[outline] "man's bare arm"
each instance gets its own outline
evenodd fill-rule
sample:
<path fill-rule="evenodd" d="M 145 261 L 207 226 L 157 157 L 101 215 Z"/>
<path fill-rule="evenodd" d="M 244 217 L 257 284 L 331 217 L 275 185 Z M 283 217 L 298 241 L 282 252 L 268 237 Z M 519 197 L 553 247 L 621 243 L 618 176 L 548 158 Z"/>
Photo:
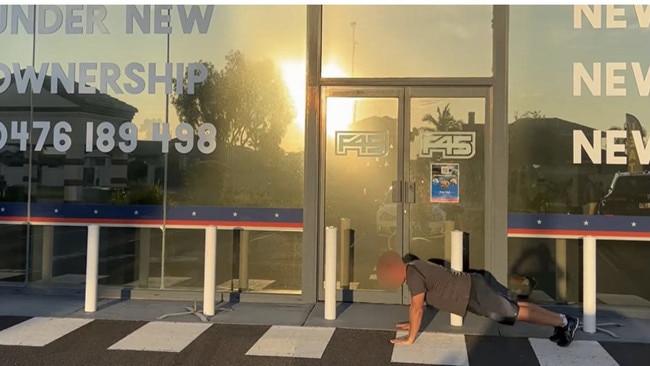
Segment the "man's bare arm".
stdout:
<path fill-rule="evenodd" d="M 424 305 L 425 293 L 419 294 L 411 297 L 411 304 L 409 310 L 409 331 L 408 340 L 411 344 L 415 340 L 421 324 L 424 309 Z"/>

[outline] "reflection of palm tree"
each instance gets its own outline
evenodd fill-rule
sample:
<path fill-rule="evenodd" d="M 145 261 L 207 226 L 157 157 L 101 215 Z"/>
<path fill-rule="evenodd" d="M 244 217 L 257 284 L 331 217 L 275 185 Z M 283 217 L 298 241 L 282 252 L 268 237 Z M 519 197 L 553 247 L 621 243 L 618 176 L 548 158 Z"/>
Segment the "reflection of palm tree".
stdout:
<path fill-rule="evenodd" d="M 449 103 L 441 110 L 438 106 L 437 110 L 438 118 L 434 118 L 429 112 L 423 117 L 422 121 L 429 122 L 435 126 L 435 130 L 440 131 L 461 131 L 463 122 L 464 121 L 455 119 L 452 115 L 449 108 Z"/>

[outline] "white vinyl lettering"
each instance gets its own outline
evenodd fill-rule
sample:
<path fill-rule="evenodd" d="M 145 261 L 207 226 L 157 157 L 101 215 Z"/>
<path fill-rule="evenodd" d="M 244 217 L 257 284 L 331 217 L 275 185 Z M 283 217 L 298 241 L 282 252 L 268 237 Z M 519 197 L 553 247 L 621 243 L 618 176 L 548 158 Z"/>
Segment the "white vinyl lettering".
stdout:
<path fill-rule="evenodd" d="M 602 144 L 600 131 L 593 130 L 592 143 L 591 144 L 582 130 L 573 130 L 573 164 L 582 164 L 582 151 L 586 152 L 590 160 L 595 164 L 601 164 L 601 146 Z"/>
<path fill-rule="evenodd" d="M 618 143 L 617 140 L 624 140 L 626 136 L 626 131 L 620 130 L 607 130 L 606 133 L 606 143 L 607 147 L 606 152 L 606 163 L 619 165 L 626 164 L 627 160 L 625 156 L 617 155 L 617 153 L 625 153 L 625 143 Z"/>
<path fill-rule="evenodd" d="M 601 65 L 598 61 L 592 64 L 592 73 L 590 74 L 582 63 L 576 61 L 573 65 L 573 96 L 582 96 L 582 86 L 583 82 L 593 96 L 601 96 Z"/>
<path fill-rule="evenodd" d="M 625 80 L 625 76 L 616 74 L 617 71 L 626 71 L 626 63 L 616 62 L 611 63 L 606 63 L 606 96 L 626 96 Z"/>

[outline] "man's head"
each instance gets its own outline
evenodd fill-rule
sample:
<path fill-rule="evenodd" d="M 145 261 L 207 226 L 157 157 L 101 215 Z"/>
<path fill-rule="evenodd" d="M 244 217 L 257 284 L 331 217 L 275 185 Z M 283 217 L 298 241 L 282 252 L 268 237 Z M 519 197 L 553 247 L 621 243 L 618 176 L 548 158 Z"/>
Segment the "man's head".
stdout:
<path fill-rule="evenodd" d="M 406 278 L 406 265 L 402 260 L 401 256 L 395 252 L 389 251 L 382 254 L 379 259 L 377 265 L 377 278 L 380 285 L 389 290 L 393 290 L 402 285 Z"/>

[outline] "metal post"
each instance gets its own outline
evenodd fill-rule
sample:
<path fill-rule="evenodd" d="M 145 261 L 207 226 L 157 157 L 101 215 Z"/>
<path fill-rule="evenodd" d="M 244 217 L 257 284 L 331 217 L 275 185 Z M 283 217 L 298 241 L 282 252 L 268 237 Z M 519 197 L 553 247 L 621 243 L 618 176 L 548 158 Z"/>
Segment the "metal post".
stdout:
<path fill-rule="evenodd" d="M 216 256 L 217 234 L 217 228 L 213 226 L 205 228 L 205 252 L 204 275 L 203 313 L 208 316 L 213 316 L 215 313 L 215 303 L 216 281 Z"/>
<path fill-rule="evenodd" d="M 350 281 L 349 274 L 350 252 L 350 241 L 351 219 L 347 218 L 341 218 L 340 246 L 339 263 L 340 272 L 339 276 L 340 280 L 340 285 L 341 289 L 345 288 L 349 288 Z"/>
<path fill-rule="evenodd" d="M 330 226 L 326 230 L 325 262 L 324 307 L 324 316 L 326 320 L 334 320 L 336 317 L 336 263 L 337 255 L 336 257 L 337 245 L 337 228 Z"/>
<path fill-rule="evenodd" d="M 138 281 L 139 287 L 145 288 L 149 288 L 150 265 L 150 261 L 151 237 L 152 229 L 146 228 L 139 228 L 139 251 L 138 260 L 139 264 L 138 277 Z"/>
<path fill-rule="evenodd" d="M 42 229 L 42 280 L 52 280 L 53 246 L 54 233 L 53 226 L 43 226 Z"/>
<path fill-rule="evenodd" d="M 248 269 L 249 233 L 248 230 L 240 229 L 239 252 L 239 287 L 240 291 L 248 290 L 249 286 Z"/>
<path fill-rule="evenodd" d="M 458 230 L 454 230 L 451 234 L 451 269 L 455 271 L 462 272 L 463 270 L 463 232 Z M 463 318 L 460 316 L 455 314 L 451 314 L 450 319 L 450 324 L 453 326 L 463 326 Z"/>
<path fill-rule="evenodd" d="M 97 298 L 98 272 L 99 243 L 100 230 L 98 225 L 88 225 L 87 244 L 86 276 L 85 293 L 85 312 L 96 312 Z"/>
<path fill-rule="evenodd" d="M 584 322 L 583 330 L 587 333 L 596 333 L 596 239 L 592 236 L 583 237 L 583 324 Z"/>

